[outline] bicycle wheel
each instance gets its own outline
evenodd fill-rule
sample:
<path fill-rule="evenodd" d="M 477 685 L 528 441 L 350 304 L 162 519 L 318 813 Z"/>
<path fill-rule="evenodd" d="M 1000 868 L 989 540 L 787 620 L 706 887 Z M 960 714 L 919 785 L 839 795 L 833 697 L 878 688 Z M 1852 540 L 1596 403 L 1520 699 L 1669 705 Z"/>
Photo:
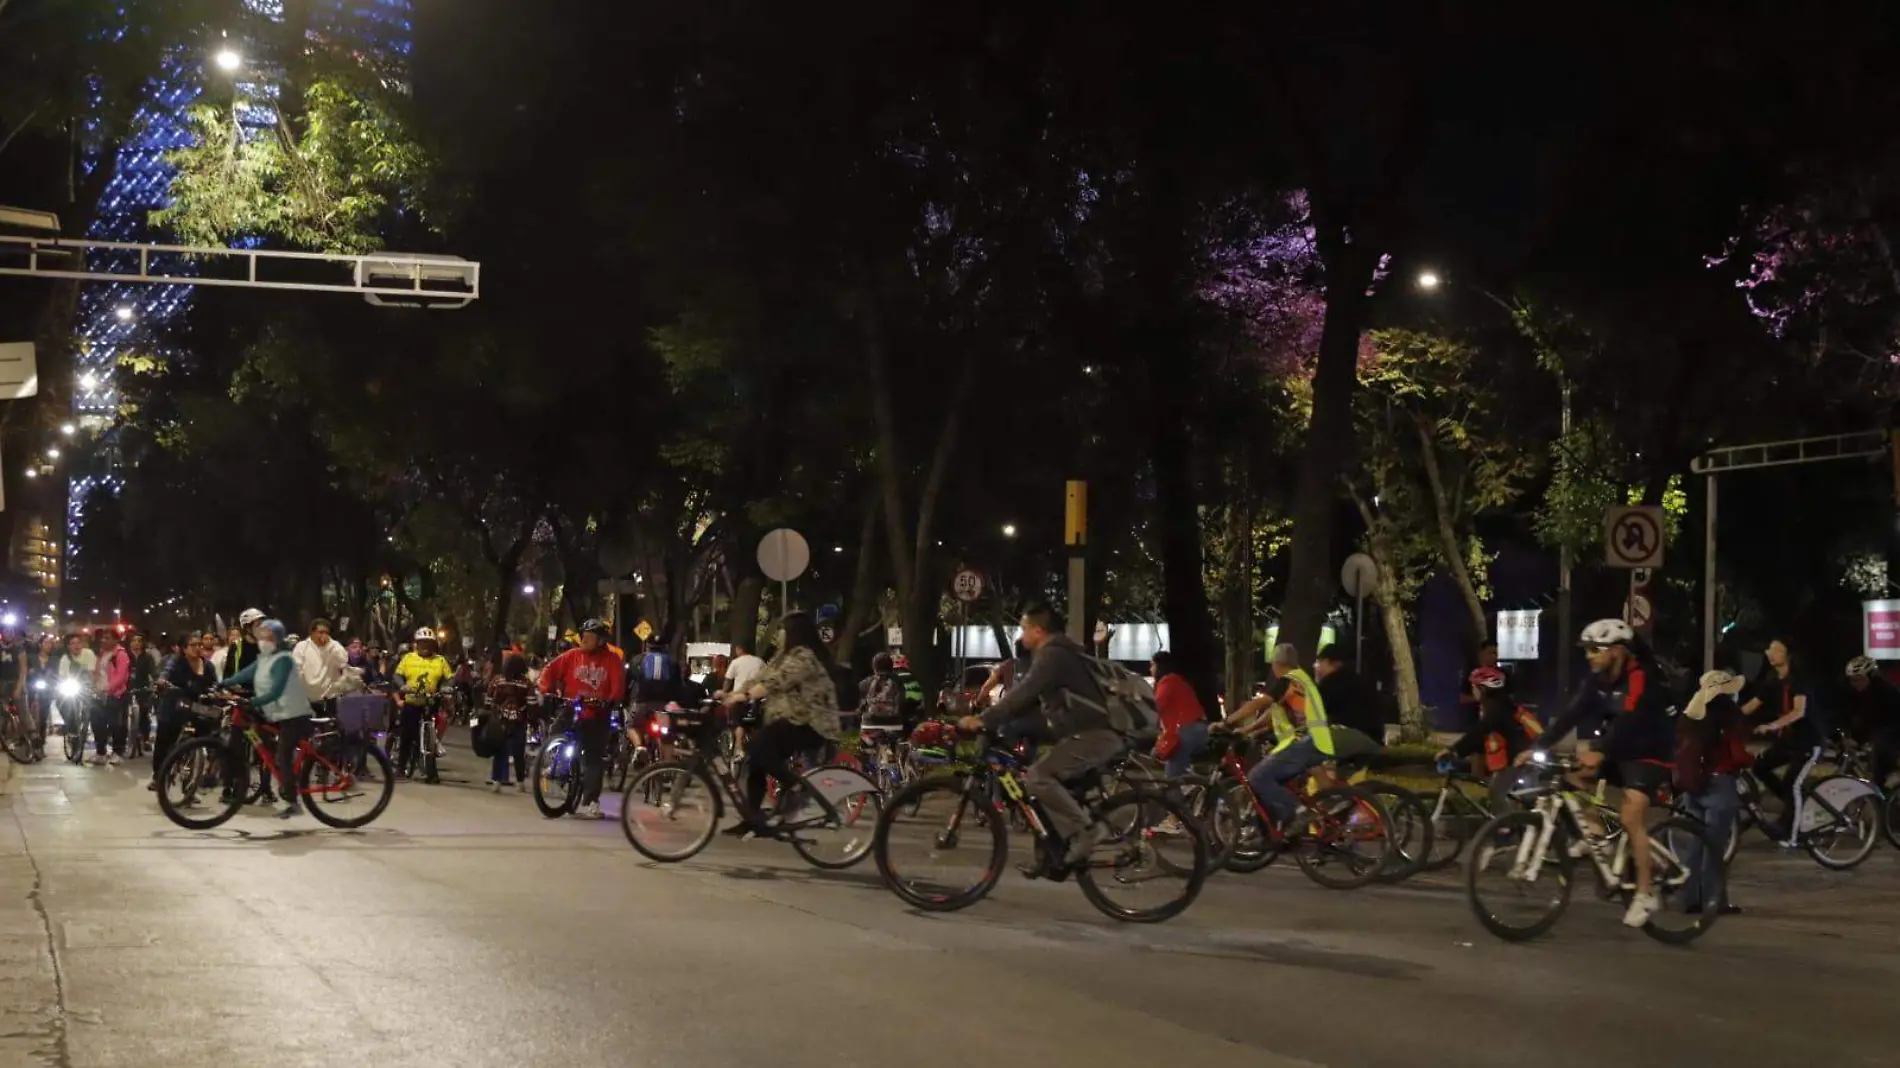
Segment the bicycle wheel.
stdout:
<path fill-rule="evenodd" d="M 4 719 L 4 736 L 0 741 L 10 759 L 19 764 L 26 764 L 32 762 L 33 752 L 31 732 L 27 728 L 24 718 L 16 713 L 7 713 Z"/>
<path fill-rule="evenodd" d="M 62 733 L 65 756 L 69 763 L 76 764 L 82 763 L 84 758 L 86 729 L 83 720 L 76 724 L 69 719 L 62 726 Z"/>
<path fill-rule="evenodd" d="M 1900 849 L 1900 788 L 1887 794 L 1883 808 L 1882 826 L 1885 834 L 1889 841 L 1895 848 Z"/>
<path fill-rule="evenodd" d="M 1433 833 L 1432 822 L 1421 799 L 1415 793 L 1393 784 L 1375 780 L 1367 780 L 1357 785 L 1371 792 L 1381 801 L 1391 819 L 1391 849 L 1387 862 L 1378 877 L 1381 882 L 1395 883 L 1402 881 L 1422 871 L 1430 859 Z"/>
<path fill-rule="evenodd" d="M 623 794 L 620 823 L 628 841 L 640 854 L 655 862 L 670 863 L 686 860 L 702 851 L 714 836 L 722 807 L 716 786 L 703 768 L 680 761 L 650 765 L 637 775 Z"/>
<path fill-rule="evenodd" d="M 633 763 L 632 755 L 633 749 L 625 734 L 621 732 L 615 732 L 612 736 L 615 740 L 608 755 L 604 782 L 612 784 L 608 788 L 615 792 L 624 792 Z"/>
<path fill-rule="evenodd" d="M 1432 833 L 1430 853 L 1424 867 L 1425 871 L 1438 871 L 1449 867 L 1457 862 L 1465 846 L 1493 816 L 1488 809 L 1459 792 L 1459 787 L 1449 785 L 1441 788 L 1430 811 Z"/>
<path fill-rule="evenodd" d="M 1270 837 L 1263 825 L 1251 788 L 1242 782 L 1229 780 L 1219 787 L 1220 805 L 1234 813 L 1231 825 L 1233 837 L 1223 844 L 1225 855 L 1225 870 L 1239 874 L 1250 874 L 1269 866 L 1285 852 L 1285 844 Z"/>
<path fill-rule="evenodd" d="M 838 814 L 835 820 L 822 815 L 823 807 L 806 799 L 792 811 L 780 813 L 794 851 L 817 868 L 839 871 L 856 865 L 869 854 L 881 812 L 881 795 L 874 784 L 857 770 L 844 765 L 829 765 L 804 773 L 805 790 L 820 792 Z"/>
<path fill-rule="evenodd" d="M 433 714 L 425 713 L 420 732 L 420 748 L 423 771 L 423 780 L 425 784 L 439 784 L 437 748 L 439 739 Z"/>
<path fill-rule="evenodd" d="M 553 819 L 569 814 L 577 809 L 581 792 L 580 775 L 581 758 L 578 740 L 570 735 L 557 735 L 548 740 L 537 755 L 533 772 L 534 779 L 533 794 L 537 808 L 547 818 Z"/>
<path fill-rule="evenodd" d="M 1208 866 L 1211 872 L 1223 870 L 1241 836 L 1241 813 L 1228 803 L 1217 785 L 1204 776 L 1190 774 L 1176 781 L 1176 786 L 1181 791 L 1182 802 L 1189 814 L 1202 829 L 1208 848 Z"/>
<path fill-rule="evenodd" d="M 187 829 L 202 830 L 216 827 L 230 820 L 244 805 L 243 793 L 222 788 L 237 771 L 222 740 L 214 737 L 192 739 L 175 747 L 159 768 L 157 797 L 161 810 L 174 823 Z"/>
<path fill-rule="evenodd" d="M 1532 865 L 1534 847 L 1544 820 L 1535 812 L 1513 812 L 1490 820 L 1474 837 L 1467 865 L 1467 896 L 1477 920 L 1492 934 L 1507 941 L 1523 941 L 1547 933 L 1560 919 L 1570 900 L 1572 861 L 1567 852 L 1567 837 L 1560 828 L 1551 838 L 1540 865 Z"/>
<path fill-rule="evenodd" d="M 371 747 L 367 756 L 376 766 L 377 776 L 370 782 L 354 775 L 347 764 L 338 762 L 338 752 L 317 750 L 303 756 L 299 777 L 300 793 L 312 816 L 328 826 L 339 828 L 360 828 L 377 819 L 386 809 L 394 793 L 394 778 L 391 767 L 381 752 Z"/>
<path fill-rule="evenodd" d="M 1841 816 L 1826 815 L 1826 822 L 1804 837 L 1804 849 L 1822 866 L 1831 870 L 1850 870 L 1865 861 L 1878 842 L 1881 819 L 1881 798 L 1871 787 L 1864 787 L 1864 791 L 1839 800 L 1829 799 Z M 1823 788 L 1837 782 L 1860 785 L 1855 779 L 1833 779 L 1823 783 Z M 1818 804 L 1810 797 L 1808 805 Z"/>
<path fill-rule="evenodd" d="M 956 911 L 979 901 L 994 888 L 1008 856 L 1008 836 L 1004 823 L 981 796 L 970 796 L 968 779 L 948 776 L 918 780 L 889 800 L 884 807 L 873 838 L 873 852 L 880 875 L 892 892 L 911 906 L 928 911 Z"/>
<path fill-rule="evenodd" d="M 1094 848 L 1087 864 L 1077 872 L 1078 884 L 1090 903 L 1110 918 L 1133 923 L 1158 923 L 1180 914 L 1195 901 L 1209 873 L 1208 850 L 1204 829 L 1178 800 L 1159 790 L 1144 789 L 1116 794 L 1102 803 L 1097 818 L 1109 828 L 1127 827 Z M 1125 903 L 1110 896 L 1125 891 L 1154 899 L 1147 903 Z"/>
<path fill-rule="evenodd" d="M 1337 890 L 1358 889 L 1378 879 L 1393 849 L 1393 822 L 1380 800 L 1370 792 L 1355 786 L 1339 786 L 1320 791 L 1295 817 L 1287 835 L 1294 856 L 1302 871 L 1318 885 Z"/>
<path fill-rule="evenodd" d="M 1717 848 L 1718 844 L 1703 823 L 1692 818 L 1673 816 L 1649 829 L 1649 844 L 1652 861 L 1652 884 L 1661 905 L 1642 929 L 1649 937 L 1668 944 L 1685 944 L 1698 938 L 1714 925 L 1726 900 L 1726 870 L 1725 866 L 1715 887 L 1702 887 L 1700 909 L 1693 914 L 1686 909 L 1691 871 L 1689 862 Z"/>

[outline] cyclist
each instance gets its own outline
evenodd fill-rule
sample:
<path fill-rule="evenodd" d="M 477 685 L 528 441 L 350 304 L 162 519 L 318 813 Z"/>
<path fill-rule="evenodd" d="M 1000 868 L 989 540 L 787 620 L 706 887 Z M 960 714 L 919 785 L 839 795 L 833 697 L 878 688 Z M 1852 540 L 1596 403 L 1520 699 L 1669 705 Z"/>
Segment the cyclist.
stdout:
<path fill-rule="evenodd" d="M 220 678 L 231 677 L 257 659 L 258 649 L 255 643 L 254 627 L 265 618 L 262 612 L 255 608 L 248 608 L 239 615 L 237 624 L 229 629 L 227 643 L 218 661 Z"/>
<path fill-rule="evenodd" d="M 1775 741 L 1756 758 L 1755 773 L 1764 786 L 1776 794 L 1785 805 L 1786 831 L 1775 834 L 1787 846 L 1794 846 L 1800 823 L 1802 798 L 1801 789 L 1819 759 L 1824 736 L 1806 674 L 1797 670 L 1788 642 L 1774 638 L 1765 650 L 1768 667 L 1752 696 L 1748 696 L 1742 707 L 1745 715 L 1753 716 L 1767 706 L 1776 712 L 1773 719 L 1754 728 L 1757 735 L 1775 735 Z M 1778 773 L 1779 769 L 1796 768 L 1793 778 L 1785 780 Z"/>
<path fill-rule="evenodd" d="M 860 682 L 859 710 L 862 724 L 880 726 L 901 726 L 903 722 L 902 710 L 903 698 L 902 685 L 896 677 L 891 656 L 886 653 L 878 653 L 872 659 L 872 674 Z"/>
<path fill-rule="evenodd" d="M 1883 786 L 1900 759 L 1900 691 L 1879 674 L 1877 662 L 1866 656 L 1858 656 L 1847 662 L 1846 673 L 1849 689 L 1845 708 L 1847 729 L 1854 740 L 1872 745 L 1873 755 L 1871 774 L 1876 785 Z"/>
<path fill-rule="evenodd" d="M 1209 730 L 1204 709 L 1190 682 L 1177 671 L 1172 653 L 1164 650 L 1153 653 L 1150 663 L 1150 674 L 1163 727 L 1153 747 L 1153 756 L 1165 762 L 1165 774 L 1171 780 L 1189 773 L 1194 758 L 1206 745 Z"/>
<path fill-rule="evenodd" d="M 1277 738 L 1273 750 L 1249 772 L 1249 783 L 1262 804 L 1282 829 L 1296 814 L 1300 803 L 1286 785 L 1316 766 L 1336 758 L 1338 750 L 1318 684 L 1300 665 L 1297 648 L 1285 643 L 1275 648 L 1269 665 L 1275 679 L 1265 694 L 1249 701 L 1223 724 L 1224 730 L 1255 738 L 1270 732 Z"/>
<path fill-rule="evenodd" d="M 610 728 L 606 706 L 624 700 L 626 693 L 626 672 L 623 657 L 608 643 L 609 627 L 599 619 L 588 619 L 582 625 L 578 646 L 559 655 L 542 672 L 537 683 L 539 691 L 562 701 L 582 701 L 575 720 L 582 753 L 582 797 L 577 814 L 580 818 L 601 819 L 599 798 L 604 770 L 603 763 Z"/>
<path fill-rule="evenodd" d="M 1482 666 L 1472 671 L 1468 680 L 1472 690 L 1480 696 L 1479 722 L 1450 747 L 1437 753 L 1439 760 L 1466 759 L 1482 750 L 1486 769 L 1492 775 L 1491 792 L 1493 812 L 1505 812 L 1511 786 L 1517 776 L 1511 764 L 1521 754 L 1533 748 L 1544 729 L 1534 715 L 1510 698 L 1505 675 L 1499 668 Z"/>
<path fill-rule="evenodd" d="M 789 766 L 793 755 L 838 741 L 840 735 L 838 686 L 831 673 L 833 659 L 820 637 L 817 624 L 809 613 L 795 610 L 783 619 L 784 638 L 779 651 L 742 694 L 729 694 L 728 704 L 747 699 L 763 701 L 764 722 L 752 736 L 747 752 L 746 809 L 739 824 L 725 832 L 735 838 L 751 834 L 771 836 L 762 808 L 769 775 L 779 783 L 782 793 L 799 781 Z"/>
<path fill-rule="evenodd" d="M 440 653 L 436 633 L 431 627 L 421 627 L 413 635 L 414 648 L 401 659 L 393 673 L 403 693 L 399 725 L 399 767 L 402 778 L 409 778 L 419 754 L 421 722 L 431 698 L 441 692 L 453 672 L 449 663 Z"/>
<path fill-rule="evenodd" d="M 1623 788 L 1620 814 L 1634 857 L 1637 889 L 1623 920 L 1631 927 L 1643 927 L 1661 905 L 1653 887 L 1653 862 L 1645 819 L 1651 802 L 1658 799 L 1670 783 L 1676 741 L 1668 695 L 1641 654 L 1632 629 L 1621 619 L 1603 619 L 1586 626 L 1579 637 L 1591 670 L 1567 709 L 1552 722 L 1539 744 L 1555 744 L 1573 729 L 1595 718 L 1608 719 L 1603 750 L 1581 755 L 1578 785 L 1590 785 L 1602 770 L 1605 781 Z M 1528 749 L 1516 758 L 1520 764 L 1532 755 Z"/>
<path fill-rule="evenodd" d="M 1063 783 L 1107 764 L 1125 749 L 1122 737 L 1110 727 L 1103 697 L 1083 648 L 1062 632 L 1062 620 L 1050 606 L 1036 603 L 1025 611 L 1020 621 L 1022 642 L 1032 655 L 1031 668 L 1000 700 L 980 716 L 964 716 L 958 725 L 966 732 L 989 731 L 993 736 L 1011 721 L 1040 717 L 1056 741 L 1046 749 L 1024 777 L 1024 783 L 1048 815 L 1053 831 L 1070 844 L 1062 860 L 1067 867 L 1085 862 L 1096 845 L 1108 836 L 1106 828 L 1089 823 L 1081 804 Z"/>
<path fill-rule="evenodd" d="M 310 697 L 287 644 L 287 630 L 279 620 L 267 619 L 257 624 L 254 631 L 258 653 L 257 659 L 220 683 L 223 688 L 249 687 L 252 691 L 252 703 L 262 717 L 276 726 L 278 732 L 275 758 L 279 796 L 286 802 L 278 817 L 289 820 L 302 812 L 294 776 L 294 763 L 299 744 L 314 732 Z"/>
<path fill-rule="evenodd" d="M 197 634 L 185 636 L 180 655 L 167 661 L 165 673 L 158 681 L 158 705 L 156 742 L 152 751 L 153 775 L 147 789 L 157 790 L 160 767 L 194 714 L 194 704 L 217 686 L 217 677 L 205 655 L 206 643 Z M 216 719 L 208 718 L 201 728 L 206 737 L 219 727 Z"/>

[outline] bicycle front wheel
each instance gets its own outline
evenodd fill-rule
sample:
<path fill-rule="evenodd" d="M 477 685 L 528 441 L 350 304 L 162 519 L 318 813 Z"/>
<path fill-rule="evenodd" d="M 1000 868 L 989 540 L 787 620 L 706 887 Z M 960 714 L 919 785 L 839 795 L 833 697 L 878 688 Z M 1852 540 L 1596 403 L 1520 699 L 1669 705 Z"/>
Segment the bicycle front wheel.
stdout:
<path fill-rule="evenodd" d="M 1189 814 L 1203 830 L 1208 848 L 1208 866 L 1211 872 L 1225 869 L 1235 845 L 1240 841 L 1242 814 L 1229 804 L 1216 783 L 1203 776 L 1190 774 L 1175 781 Z"/>
<path fill-rule="evenodd" d="M 1900 849 L 1900 788 L 1888 793 L 1883 808 L 1882 826 L 1885 834 L 1889 841 L 1895 848 Z"/>
<path fill-rule="evenodd" d="M 8 714 L 4 721 L 4 738 L 0 740 L 7 754 L 15 763 L 26 764 L 31 762 L 33 753 L 31 733 L 27 728 L 25 719 L 17 714 Z"/>
<path fill-rule="evenodd" d="M 570 735 L 554 735 L 545 742 L 536 757 L 533 773 L 533 795 L 537 808 L 547 819 L 559 818 L 576 810 L 581 792 L 580 775 L 581 758 L 578 740 Z"/>
<path fill-rule="evenodd" d="M 214 736 L 193 739 L 173 748 L 159 769 L 157 797 L 161 810 L 175 825 L 194 830 L 212 829 L 228 821 L 244 806 L 244 793 L 233 785 L 239 772 L 222 740 Z"/>
<path fill-rule="evenodd" d="M 348 748 L 338 747 L 332 752 L 313 751 L 305 756 L 299 775 L 300 791 L 313 818 L 331 827 L 350 829 L 363 827 L 377 819 L 387 808 L 394 793 L 394 777 L 391 765 L 380 750 L 366 746 L 366 757 L 377 766 L 375 780 L 366 782 L 351 771 Z"/>
<path fill-rule="evenodd" d="M 991 808 L 986 798 L 970 794 L 967 779 L 960 777 L 919 779 L 888 800 L 879 819 L 873 839 L 873 852 L 880 875 L 894 894 L 913 907 L 929 911 L 956 911 L 979 901 L 994 888 L 1008 856 L 1008 834 L 1001 811 Z"/>
<path fill-rule="evenodd" d="M 650 765 L 634 777 L 623 795 L 621 814 L 622 831 L 635 850 L 652 861 L 667 863 L 683 861 L 699 853 L 709 844 L 716 830 L 721 807 L 716 786 L 702 769 L 679 761 Z"/>
<path fill-rule="evenodd" d="M 1419 797 L 1411 791 L 1389 783 L 1369 779 L 1358 785 L 1374 794 L 1384 806 L 1391 821 L 1390 833 L 1391 849 L 1387 862 L 1378 877 L 1380 881 L 1391 883 L 1400 882 L 1422 871 L 1431 858 L 1433 834 L 1432 821 Z"/>
<path fill-rule="evenodd" d="M 1140 788 L 1111 797 L 1101 805 L 1099 817 L 1103 826 L 1116 829 L 1113 836 L 1094 848 L 1086 866 L 1078 872 L 1078 883 L 1089 902 L 1106 915 L 1125 922 L 1158 923 L 1180 914 L 1195 901 L 1208 875 L 1208 848 L 1204 829 L 1181 802 L 1160 791 Z"/>
<path fill-rule="evenodd" d="M 1293 820 L 1288 836 L 1298 866 L 1316 883 L 1329 889 L 1346 890 L 1364 887 L 1379 878 L 1393 849 L 1393 821 L 1380 800 L 1373 793 L 1354 786 L 1339 786 L 1318 792 Z"/>
<path fill-rule="evenodd" d="M 1566 835 L 1554 833 L 1539 864 L 1535 862 L 1535 846 L 1543 827 L 1543 818 L 1534 812 L 1514 812 L 1492 819 L 1474 836 L 1467 865 L 1467 896 L 1477 920 L 1492 934 L 1507 941 L 1522 941 L 1544 935 L 1557 923 L 1568 906 L 1572 884 Z"/>
<path fill-rule="evenodd" d="M 1881 818 L 1881 798 L 1870 787 L 1861 786 L 1864 791 L 1835 804 L 1840 813 L 1838 817 L 1828 813 L 1825 823 L 1805 837 L 1805 848 L 1817 863 L 1831 870 L 1849 870 L 1865 861 L 1877 844 Z M 1807 803 L 1813 805 L 1818 803 L 1811 797 Z"/>
<path fill-rule="evenodd" d="M 63 743 L 65 755 L 69 763 L 78 764 L 83 761 L 85 741 L 85 729 L 82 725 L 76 724 L 69 719 L 63 725 Z"/>

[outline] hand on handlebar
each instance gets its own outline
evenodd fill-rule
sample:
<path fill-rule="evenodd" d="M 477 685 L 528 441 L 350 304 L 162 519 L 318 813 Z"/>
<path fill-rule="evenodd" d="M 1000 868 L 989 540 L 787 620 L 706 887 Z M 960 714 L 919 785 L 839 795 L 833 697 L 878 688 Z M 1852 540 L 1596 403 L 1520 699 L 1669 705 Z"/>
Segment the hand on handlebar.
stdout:
<path fill-rule="evenodd" d="M 959 732 L 968 735 L 973 735 L 981 733 L 986 729 L 981 716 L 967 715 L 958 720 L 956 725 Z"/>

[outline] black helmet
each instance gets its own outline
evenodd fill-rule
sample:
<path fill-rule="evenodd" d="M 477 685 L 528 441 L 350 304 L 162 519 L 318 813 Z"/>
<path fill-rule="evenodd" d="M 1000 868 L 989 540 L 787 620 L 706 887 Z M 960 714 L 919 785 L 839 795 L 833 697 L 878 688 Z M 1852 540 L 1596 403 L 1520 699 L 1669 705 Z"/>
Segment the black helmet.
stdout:
<path fill-rule="evenodd" d="M 584 621 L 579 629 L 581 634 L 595 633 L 605 638 L 610 637 L 611 633 L 610 628 L 601 620 L 597 618 L 591 618 Z"/>

